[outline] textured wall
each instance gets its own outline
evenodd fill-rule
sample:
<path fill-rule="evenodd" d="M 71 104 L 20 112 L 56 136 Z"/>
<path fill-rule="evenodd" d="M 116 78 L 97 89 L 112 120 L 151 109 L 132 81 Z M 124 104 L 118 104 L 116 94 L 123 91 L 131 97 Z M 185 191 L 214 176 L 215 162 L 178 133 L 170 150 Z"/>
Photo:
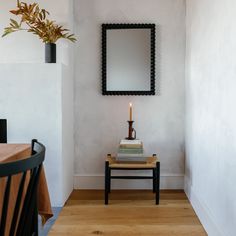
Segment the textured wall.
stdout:
<path fill-rule="evenodd" d="M 87 188 L 92 187 L 98 188 L 103 187 L 104 157 L 108 153 L 115 153 L 120 139 L 127 136 L 128 102 L 134 102 L 134 119 L 138 137 L 144 141 L 146 152 L 159 154 L 161 162 L 161 174 L 166 177 L 162 177 L 162 187 L 181 188 L 184 171 L 184 87 L 185 53 L 185 0 L 179 0 L 98 0 L 75 0 L 75 25 L 79 40 L 76 50 L 75 104 L 75 137 L 76 141 L 75 148 L 75 186 Z M 156 41 L 157 51 L 156 63 L 157 75 L 157 87 L 160 95 L 152 96 L 101 96 L 101 23 L 155 23 L 157 27 L 157 37 Z M 141 185 L 134 182 L 130 186 L 144 188 L 148 186 L 150 181 L 143 181 Z M 119 188 L 125 187 L 129 181 L 124 181 L 119 185 L 115 185 Z"/>
<path fill-rule="evenodd" d="M 235 25 L 236 17 L 235 13 L 236 9 L 236 1 L 232 0 L 217 0 L 213 1 L 209 0 L 193 0 L 187 2 L 187 61 L 186 66 L 187 70 L 186 79 L 186 190 L 197 212 L 208 232 L 209 236 L 232 236 L 236 235 L 236 202 L 235 198 L 236 194 L 235 182 L 236 176 L 236 112 L 235 108 L 236 98 L 235 87 L 236 89 L 236 29 Z"/>

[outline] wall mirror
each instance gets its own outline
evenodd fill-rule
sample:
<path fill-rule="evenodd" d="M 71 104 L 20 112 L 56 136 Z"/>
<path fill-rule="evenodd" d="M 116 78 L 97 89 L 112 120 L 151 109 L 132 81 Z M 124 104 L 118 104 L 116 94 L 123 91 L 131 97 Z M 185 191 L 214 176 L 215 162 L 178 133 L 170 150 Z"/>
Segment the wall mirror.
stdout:
<path fill-rule="evenodd" d="M 155 95 L 155 24 L 102 24 L 102 95 Z"/>

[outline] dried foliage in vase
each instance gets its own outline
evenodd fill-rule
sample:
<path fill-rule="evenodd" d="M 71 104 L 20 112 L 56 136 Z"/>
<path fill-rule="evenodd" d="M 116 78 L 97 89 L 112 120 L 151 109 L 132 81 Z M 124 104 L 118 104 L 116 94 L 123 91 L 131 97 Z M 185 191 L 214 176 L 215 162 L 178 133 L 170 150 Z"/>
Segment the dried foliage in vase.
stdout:
<path fill-rule="evenodd" d="M 44 9 L 40 9 L 39 5 L 36 3 L 29 4 L 22 2 L 18 0 L 17 3 L 17 10 L 11 10 L 10 13 L 20 17 L 19 23 L 15 19 L 10 19 L 10 26 L 5 28 L 2 37 L 3 37 L 14 32 L 20 31 L 24 31 L 30 32 L 36 35 L 45 43 L 56 43 L 57 40 L 63 38 L 68 40 L 72 42 L 76 41 L 74 34 L 69 34 L 69 30 L 64 28 L 60 25 L 57 25 L 54 21 L 47 19 L 49 12 Z M 26 28 L 23 28 L 25 24 Z"/>

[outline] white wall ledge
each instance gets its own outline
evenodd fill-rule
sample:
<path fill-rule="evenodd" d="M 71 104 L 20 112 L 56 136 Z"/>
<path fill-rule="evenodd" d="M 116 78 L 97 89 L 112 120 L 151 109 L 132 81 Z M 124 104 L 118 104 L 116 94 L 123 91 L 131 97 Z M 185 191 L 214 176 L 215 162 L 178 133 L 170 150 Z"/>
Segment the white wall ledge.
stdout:
<path fill-rule="evenodd" d="M 74 151 L 73 122 L 73 79 L 70 75 L 69 68 L 61 63 L 54 64 L 36 63 L 0 63 L 0 117 L 8 119 L 8 139 L 9 143 L 29 143 L 32 138 L 36 138 L 46 145 L 46 155 L 44 164 L 51 200 L 53 206 L 63 206 L 73 188 L 73 173 Z"/>

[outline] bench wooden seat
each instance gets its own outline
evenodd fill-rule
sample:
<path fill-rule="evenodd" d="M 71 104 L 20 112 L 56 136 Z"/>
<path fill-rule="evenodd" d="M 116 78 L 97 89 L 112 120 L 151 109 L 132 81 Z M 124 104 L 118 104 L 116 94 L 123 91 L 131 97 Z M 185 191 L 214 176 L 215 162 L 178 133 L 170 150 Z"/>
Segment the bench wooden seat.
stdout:
<path fill-rule="evenodd" d="M 126 169 L 135 168 L 133 169 L 140 168 L 146 169 L 155 168 L 156 166 L 156 162 L 159 162 L 158 158 L 155 156 L 148 157 L 146 162 L 128 162 L 116 161 L 115 157 L 108 155 L 106 159 L 109 163 L 109 167 L 115 169 Z"/>

